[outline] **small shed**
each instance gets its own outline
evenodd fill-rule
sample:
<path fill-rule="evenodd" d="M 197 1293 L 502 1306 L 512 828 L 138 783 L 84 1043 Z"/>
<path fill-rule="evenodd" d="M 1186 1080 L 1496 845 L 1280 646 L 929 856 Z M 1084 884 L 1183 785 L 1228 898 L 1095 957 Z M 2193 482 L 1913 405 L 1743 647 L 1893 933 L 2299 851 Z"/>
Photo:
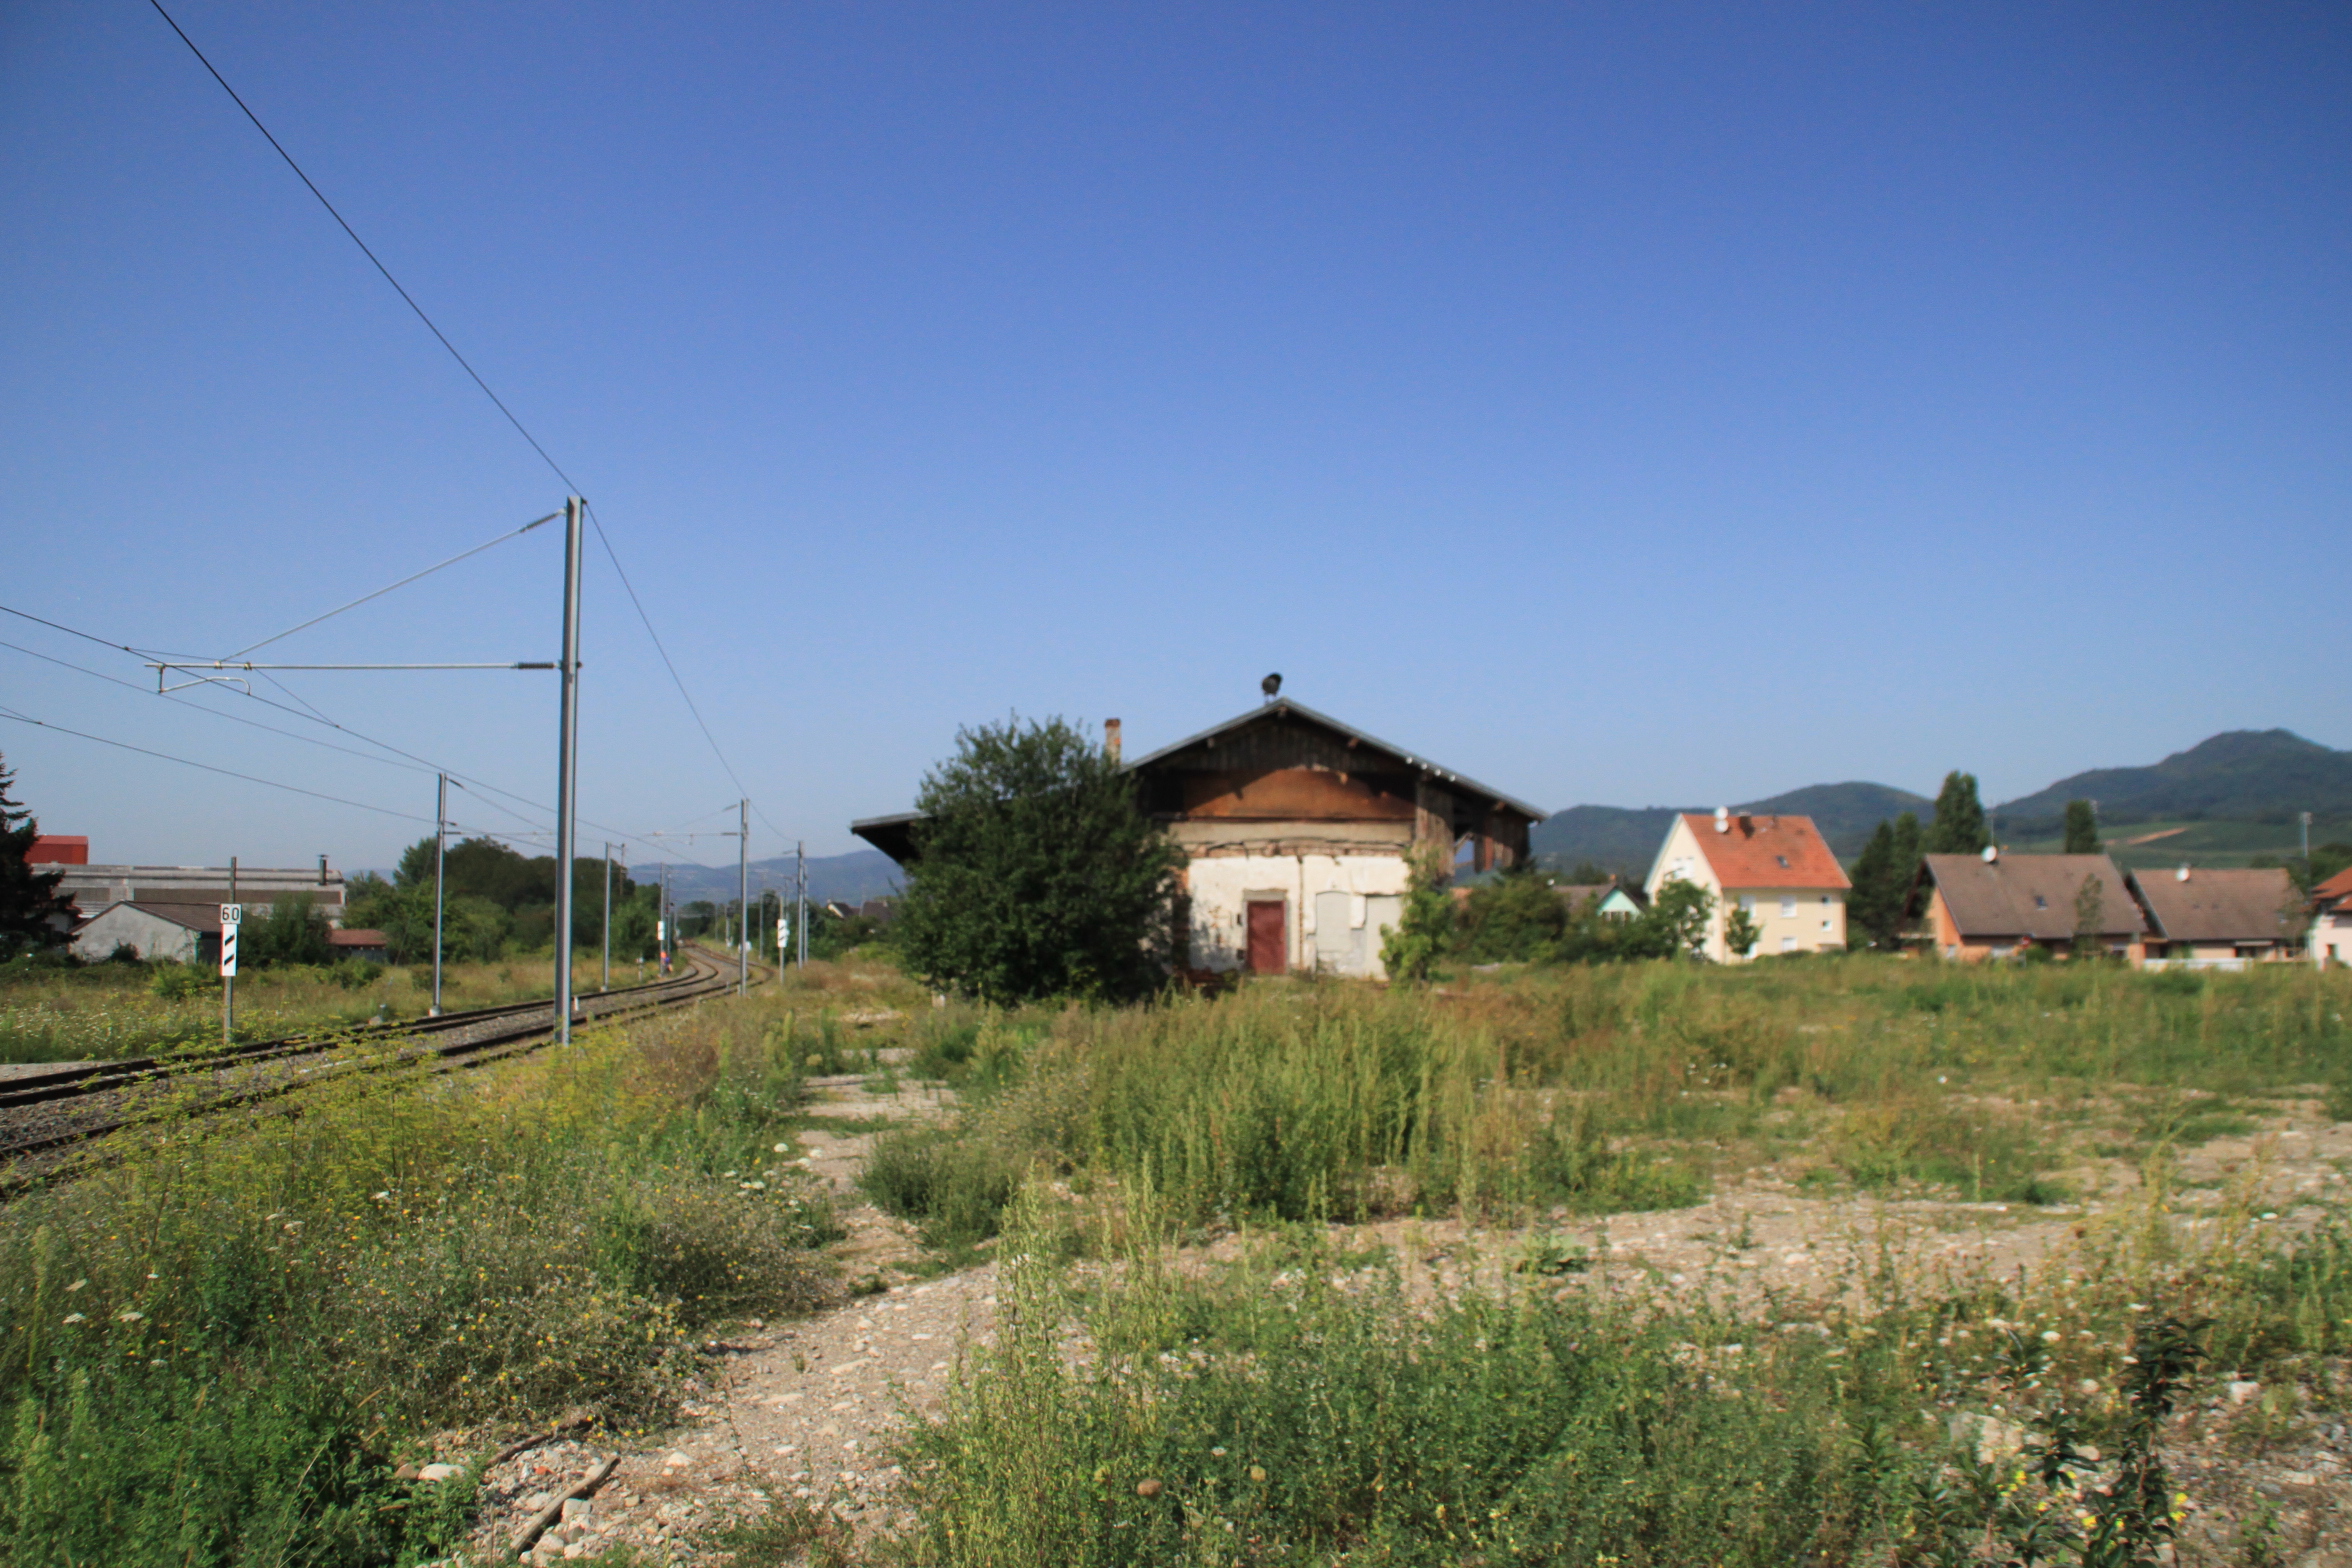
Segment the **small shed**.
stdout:
<path fill-rule="evenodd" d="M 102 962 L 127 945 L 141 960 L 218 963 L 220 947 L 220 921 L 218 904 L 124 900 L 113 902 L 74 929 L 72 949 L 84 962 Z"/>
<path fill-rule="evenodd" d="M 339 959 L 355 957 L 379 963 L 389 962 L 388 937 L 384 931 L 372 929 L 335 929 L 328 932 L 328 940 L 334 956 Z"/>
<path fill-rule="evenodd" d="M 2184 865 L 2171 872 L 2132 872 L 2128 884 L 2151 925 L 2144 958 L 2152 965 L 2239 968 L 2251 963 L 2286 961 L 2300 956 L 2305 920 L 2301 899 L 2286 869 L 2206 869 Z"/>

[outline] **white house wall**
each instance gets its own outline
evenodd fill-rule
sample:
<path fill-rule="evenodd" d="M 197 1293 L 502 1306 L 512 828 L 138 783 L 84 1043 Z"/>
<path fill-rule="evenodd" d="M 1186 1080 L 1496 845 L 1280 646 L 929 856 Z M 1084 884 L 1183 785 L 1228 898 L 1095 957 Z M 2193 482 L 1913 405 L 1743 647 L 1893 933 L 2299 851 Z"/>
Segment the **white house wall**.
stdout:
<path fill-rule="evenodd" d="M 127 904 L 106 909 L 83 925 L 72 943 L 76 956 L 93 963 L 109 958 L 119 944 L 129 943 L 142 959 L 194 962 L 200 951 L 200 933 Z"/>
<path fill-rule="evenodd" d="M 1246 905 L 1254 901 L 1279 899 L 1284 903 L 1289 966 L 1351 976 L 1384 977 L 1379 955 L 1385 932 L 1399 920 L 1410 869 L 1401 854 L 1224 852 L 1193 859 L 1185 872 L 1191 904 L 1191 965 L 1223 972 L 1245 967 L 1247 959 Z"/>
<path fill-rule="evenodd" d="M 1705 889 L 1715 898 L 1702 950 L 1712 961 L 1723 962 L 1795 952 L 1843 951 L 1847 940 L 1845 897 L 1843 890 L 1744 888 L 1727 895 L 1690 825 L 1678 817 L 1662 846 L 1645 887 L 1652 902 L 1667 880 L 1685 880 Z M 1725 932 L 1733 908 L 1745 906 L 1762 933 L 1752 955 L 1732 955 Z"/>

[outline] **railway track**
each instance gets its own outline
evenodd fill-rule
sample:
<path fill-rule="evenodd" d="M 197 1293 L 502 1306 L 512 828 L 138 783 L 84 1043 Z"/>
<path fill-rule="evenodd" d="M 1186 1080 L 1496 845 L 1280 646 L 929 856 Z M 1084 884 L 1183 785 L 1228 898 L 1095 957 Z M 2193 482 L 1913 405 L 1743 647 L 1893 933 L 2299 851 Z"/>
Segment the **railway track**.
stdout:
<path fill-rule="evenodd" d="M 554 1010 L 551 1000 L 477 1009 L 400 1023 L 244 1045 L 200 1056 L 149 1058 L 65 1067 L 0 1083 L 0 1193 L 58 1173 L 76 1147 L 125 1131 L 246 1106 L 358 1074 L 423 1063 L 434 1073 L 468 1069 L 534 1052 L 554 1040 Z M 663 981 L 575 997 L 574 1027 L 693 1002 L 728 991 L 736 982 L 735 958 L 687 943 L 680 949 L 685 971 Z"/>

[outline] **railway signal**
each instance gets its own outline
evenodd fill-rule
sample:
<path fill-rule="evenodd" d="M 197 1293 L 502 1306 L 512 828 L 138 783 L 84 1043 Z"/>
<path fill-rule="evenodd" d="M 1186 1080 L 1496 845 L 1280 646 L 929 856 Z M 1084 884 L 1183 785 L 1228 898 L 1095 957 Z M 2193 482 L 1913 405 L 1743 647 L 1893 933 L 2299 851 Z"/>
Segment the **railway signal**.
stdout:
<path fill-rule="evenodd" d="M 242 915 L 241 903 L 223 903 L 219 908 L 221 932 L 220 941 L 220 971 L 224 984 L 223 1043 L 226 1047 L 233 1039 L 233 993 L 238 964 L 238 938 Z M 234 860 L 232 866 L 232 884 L 234 876 Z"/>

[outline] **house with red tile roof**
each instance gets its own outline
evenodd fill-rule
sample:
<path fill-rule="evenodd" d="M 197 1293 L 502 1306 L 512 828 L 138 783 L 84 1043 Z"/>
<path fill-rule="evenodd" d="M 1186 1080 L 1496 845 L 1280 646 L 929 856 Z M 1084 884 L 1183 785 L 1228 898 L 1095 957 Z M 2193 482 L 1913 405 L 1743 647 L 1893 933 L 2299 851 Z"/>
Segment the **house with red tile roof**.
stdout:
<path fill-rule="evenodd" d="M 2352 964 L 2352 867 L 2314 886 L 2310 897 L 2311 919 L 2305 936 L 2310 957 L 2322 967 Z"/>
<path fill-rule="evenodd" d="M 1713 814 L 1678 814 L 1644 885 L 1652 901 L 1667 882 L 1678 880 L 1704 887 L 1715 898 L 1701 952 L 1716 962 L 1737 962 L 1761 956 L 1843 950 L 1846 945 L 1845 896 L 1851 884 L 1840 864 L 1809 816 L 1736 814 L 1720 808 Z M 1731 952 L 1724 931 L 1734 909 L 1744 910 L 1762 935 L 1745 952 Z"/>

